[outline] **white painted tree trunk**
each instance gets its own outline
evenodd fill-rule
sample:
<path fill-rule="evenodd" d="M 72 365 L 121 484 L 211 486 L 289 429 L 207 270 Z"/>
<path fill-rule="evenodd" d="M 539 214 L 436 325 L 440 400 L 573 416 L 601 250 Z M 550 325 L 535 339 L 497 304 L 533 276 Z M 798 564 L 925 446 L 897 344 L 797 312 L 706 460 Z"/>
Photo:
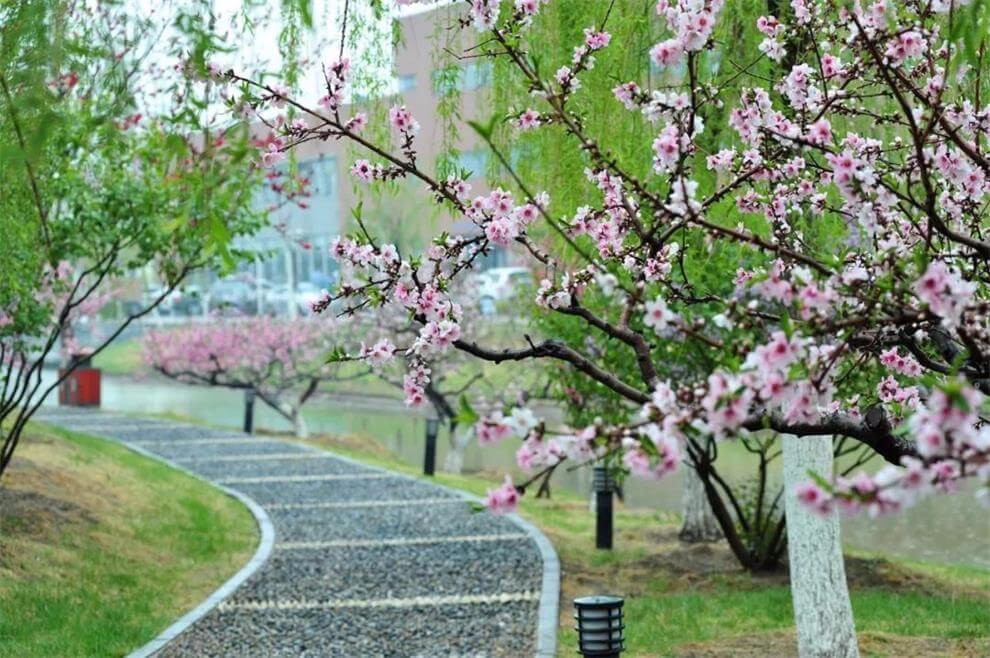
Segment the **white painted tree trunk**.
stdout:
<path fill-rule="evenodd" d="M 704 486 L 693 467 L 688 463 L 683 463 L 681 469 L 683 476 L 682 511 L 684 520 L 678 536 L 681 541 L 692 543 L 714 541 L 721 539 L 723 535 L 706 496 Z"/>
<path fill-rule="evenodd" d="M 302 414 L 300 409 L 296 409 L 293 416 L 293 425 L 296 438 L 304 439 L 309 437 L 308 427 Z"/>
<path fill-rule="evenodd" d="M 450 442 L 450 449 L 447 454 L 444 461 L 444 470 L 449 473 L 458 474 L 463 472 L 464 452 L 471 439 L 472 433 L 469 428 L 460 427 L 452 434 Z"/>
<path fill-rule="evenodd" d="M 857 658 L 859 654 L 846 579 L 840 537 L 840 526 L 837 511 L 824 518 L 810 511 L 797 500 L 794 487 L 807 479 L 809 469 L 827 478 L 831 475 L 833 460 L 831 437 L 804 437 L 784 436 L 783 441 L 783 464 L 790 581 L 800 658 Z"/>
<path fill-rule="evenodd" d="M 301 406 L 295 406 L 287 402 L 283 402 L 278 405 L 282 415 L 292 423 L 295 437 L 304 439 L 309 437 L 308 427 L 302 414 Z"/>

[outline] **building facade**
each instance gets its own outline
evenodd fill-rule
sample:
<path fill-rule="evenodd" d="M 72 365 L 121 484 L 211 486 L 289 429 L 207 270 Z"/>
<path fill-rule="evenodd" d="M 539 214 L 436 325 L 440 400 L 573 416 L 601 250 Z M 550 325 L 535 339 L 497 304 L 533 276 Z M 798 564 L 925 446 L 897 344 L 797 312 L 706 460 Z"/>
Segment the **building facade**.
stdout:
<path fill-rule="evenodd" d="M 239 246 L 258 253 L 255 262 L 243 264 L 239 277 L 267 285 L 286 286 L 292 290 L 310 285 L 326 287 L 335 275 L 336 266 L 328 254 L 328 247 L 337 235 L 349 231 L 352 209 L 362 200 L 367 225 L 375 227 L 377 237 L 410 248 L 422 247 L 436 231 L 466 232 L 478 230 L 464 222 L 440 215 L 429 195 L 412 182 L 399 184 L 381 200 L 371 200 L 361 193 L 349 170 L 355 158 L 368 157 L 341 140 L 307 142 L 293 150 L 299 175 L 309 181 L 310 195 L 303 208 L 289 203 L 271 213 L 271 226 Z M 439 118 L 438 106 L 456 98 L 459 125 L 477 115 L 476 108 L 483 107 L 492 83 L 491 62 L 476 57 L 435 65 L 434 50 L 437 44 L 460 38 L 456 20 L 463 10 L 458 6 L 443 6 L 398 18 L 402 38 L 394 50 L 394 77 L 391 96 L 384 99 L 386 106 L 405 104 L 422 127 L 416 137 L 419 162 L 431 168 L 445 146 L 452 150 L 456 167 L 473 172 L 471 183 L 475 190 L 484 189 L 489 153 L 472 132 L 445 137 L 443 123 Z M 496 250 L 479 265 L 484 268 L 505 264 L 508 255 Z M 257 202 L 267 208 L 277 203 L 276 195 L 268 189 Z M 357 106 L 344 107 L 341 115 L 348 116 Z"/>

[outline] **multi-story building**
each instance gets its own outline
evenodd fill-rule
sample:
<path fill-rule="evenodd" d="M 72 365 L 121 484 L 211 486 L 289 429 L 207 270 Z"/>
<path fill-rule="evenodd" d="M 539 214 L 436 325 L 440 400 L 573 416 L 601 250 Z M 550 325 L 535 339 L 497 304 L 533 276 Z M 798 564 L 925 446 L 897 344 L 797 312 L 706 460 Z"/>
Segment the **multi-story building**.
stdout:
<path fill-rule="evenodd" d="M 436 42 L 448 39 L 443 30 L 457 30 L 456 21 L 463 10 L 447 5 L 398 17 L 402 37 L 394 52 L 394 79 L 390 98 L 385 99 L 387 105 L 405 105 L 422 126 L 415 140 L 420 162 L 432 166 L 445 147 L 453 151 L 458 167 L 474 173 L 473 188 L 483 188 L 489 153 L 471 131 L 444 138 L 442 121 L 438 120 L 438 105 L 450 90 L 448 85 L 457 85 L 458 114 L 461 119 L 477 117 L 477 108 L 483 107 L 492 83 L 492 64 L 485 58 L 467 58 L 444 64 L 438 70 L 434 54 Z M 281 228 L 266 228 L 243 246 L 259 253 L 254 265 L 245 264 L 243 270 L 254 278 L 295 289 L 308 282 L 324 288 L 336 270 L 327 250 L 334 237 L 348 230 L 352 209 L 360 201 L 355 180 L 348 172 L 355 158 L 370 157 L 341 140 L 307 142 L 293 150 L 300 175 L 310 180 L 310 195 L 304 209 L 289 203 L 272 214 L 272 224 Z M 394 196 L 385 195 L 372 202 L 365 198 L 364 212 L 370 226 L 375 226 L 381 239 L 411 246 L 421 246 L 439 228 L 458 233 L 478 230 L 468 223 L 440 216 L 429 196 L 411 181 L 407 185 L 400 182 Z M 507 255 L 496 251 L 485 260 L 484 267 L 504 264 Z M 263 195 L 259 202 L 270 206 L 274 197 Z M 352 108 L 346 106 L 341 112 L 345 117 Z"/>

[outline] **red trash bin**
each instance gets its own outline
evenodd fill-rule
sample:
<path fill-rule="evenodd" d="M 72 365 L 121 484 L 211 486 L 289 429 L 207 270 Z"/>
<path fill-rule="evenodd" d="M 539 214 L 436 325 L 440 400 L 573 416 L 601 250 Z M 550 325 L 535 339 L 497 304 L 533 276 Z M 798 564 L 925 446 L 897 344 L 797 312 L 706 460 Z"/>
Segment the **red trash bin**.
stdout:
<path fill-rule="evenodd" d="M 75 366 L 71 373 L 63 380 L 59 388 L 59 404 L 63 406 L 100 406 L 101 398 L 101 373 L 99 369 L 91 367 L 91 361 L 89 355 L 81 354 L 75 354 L 70 357 Z M 67 369 L 59 369 L 59 377 L 63 376 Z"/>

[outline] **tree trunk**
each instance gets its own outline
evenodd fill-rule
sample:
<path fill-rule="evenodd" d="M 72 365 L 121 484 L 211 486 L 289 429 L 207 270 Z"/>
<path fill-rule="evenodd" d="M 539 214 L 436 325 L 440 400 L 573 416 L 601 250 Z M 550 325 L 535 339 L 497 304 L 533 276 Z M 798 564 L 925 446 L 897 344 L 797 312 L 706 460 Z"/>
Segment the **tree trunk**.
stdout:
<path fill-rule="evenodd" d="M 685 460 L 682 470 L 683 476 L 682 508 L 684 521 L 678 536 L 680 540 L 689 543 L 716 541 L 724 537 L 716 518 L 708 501 L 704 485 L 689 461 Z"/>
<path fill-rule="evenodd" d="M 289 402 L 270 398 L 266 396 L 262 399 L 273 409 L 292 424 L 295 438 L 305 439 L 309 437 L 308 427 L 302 414 L 302 402 L 295 405 Z"/>
<path fill-rule="evenodd" d="M 465 449 L 469 444 L 472 436 L 470 428 L 463 428 L 453 425 L 450 429 L 450 448 L 444 460 L 444 471 L 454 474 L 461 474 L 463 470 L 464 454 Z"/>
<path fill-rule="evenodd" d="M 296 407 L 291 411 L 291 420 L 293 425 L 294 433 L 296 438 L 304 439 L 309 437 L 308 431 L 308 427 L 304 419 L 300 408 Z"/>
<path fill-rule="evenodd" d="M 834 511 L 825 517 L 816 514 L 797 501 L 794 488 L 809 477 L 807 471 L 811 470 L 827 478 L 831 476 L 833 462 L 832 439 L 828 437 L 802 437 L 786 436 L 782 438 L 786 520 L 788 532 L 788 555 L 791 587 L 800 658 L 857 658 L 859 654 L 843 561 L 838 513 Z"/>

